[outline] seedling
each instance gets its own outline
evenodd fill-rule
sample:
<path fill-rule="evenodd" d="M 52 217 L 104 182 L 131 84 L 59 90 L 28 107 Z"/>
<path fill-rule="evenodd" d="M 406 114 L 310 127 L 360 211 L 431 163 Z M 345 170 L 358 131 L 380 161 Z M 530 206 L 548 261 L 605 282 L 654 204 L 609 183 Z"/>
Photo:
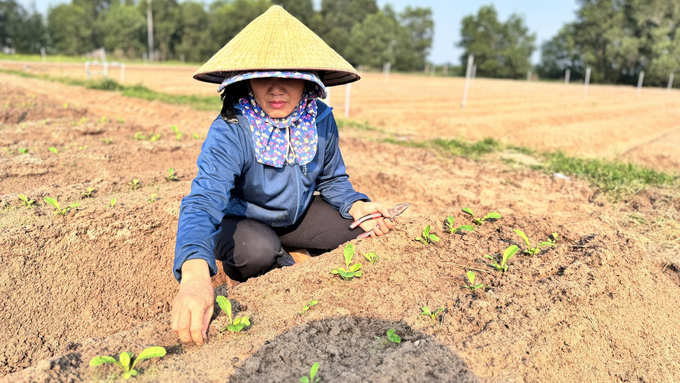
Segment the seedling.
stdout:
<path fill-rule="evenodd" d="M 450 233 L 450 234 L 454 234 L 463 230 L 472 231 L 474 231 L 474 227 L 471 225 L 463 225 L 456 227 L 454 227 L 454 223 L 455 219 L 453 216 L 447 216 L 447 220 L 445 224 L 446 228 Z"/>
<path fill-rule="evenodd" d="M 64 109 L 67 109 L 69 105 L 68 103 L 64 103 L 63 106 Z"/>
<path fill-rule="evenodd" d="M 198 140 L 198 139 L 202 139 L 203 137 L 199 135 L 200 134 L 194 132 L 192 135 L 192 138 Z"/>
<path fill-rule="evenodd" d="M 308 376 L 304 376 L 299 379 L 299 382 L 304 383 L 315 383 L 320 381 L 320 378 L 316 377 L 319 367 L 319 363 L 317 362 L 312 366 L 310 370 L 309 377 Z"/>
<path fill-rule="evenodd" d="M 439 242 L 439 238 L 435 234 L 431 234 L 430 231 L 431 228 L 429 224 L 423 229 L 422 236 L 420 237 L 415 238 L 415 240 L 427 245 L 432 242 Z"/>
<path fill-rule="evenodd" d="M 309 310 L 314 306 L 318 304 L 318 302 L 317 300 L 313 300 L 308 302 L 307 303 L 307 304 L 302 307 L 304 308 L 300 311 L 298 311 L 298 314 L 302 315 L 305 312 Z"/>
<path fill-rule="evenodd" d="M 104 139 L 106 138 L 101 138 L 101 140 L 105 145 L 109 145 L 109 144 L 113 143 L 113 142 L 112 138 Z"/>
<path fill-rule="evenodd" d="M 436 322 L 436 318 L 439 313 L 444 311 L 444 308 L 439 308 L 432 312 L 430 310 L 427 306 L 421 307 L 421 311 L 420 315 L 423 316 L 421 315 L 429 316 L 433 322 Z"/>
<path fill-rule="evenodd" d="M 139 189 L 140 184 L 140 180 L 138 179 L 133 179 L 132 181 L 127 184 L 131 186 L 130 189 L 131 190 L 137 190 L 138 187 Z"/>
<path fill-rule="evenodd" d="M 355 277 L 359 277 L 364 273 L 360 269 L 362 266 L 360 262 L 350 266 L 352 260 L 355 253 L 355 247 L 351 244 L 347 244 L 344 249 L 343 255 L 345 260 L 346 268 L 336 268 L 331 270 L 331 273 L 334 274 L 340 275 L 341 278 L 345 280 L 350 280 Z"/>
<path fill-rule="evenodd" d="M 245 316 L 240 318 L 232 319 L 232 306 L 230 301 L 226 297 L 219 295 L 221 296 L 217 296 L 216 300 L 220 308 L 228 315 L 229 321 L 227 325 L 223 328 L 219 330 L 221 332 L 227 330 L 234 332 L 238 332 L 242 330 L 245 326 L 250 326 L 249 317 Z"/>
<path fill-rule="evenodd" d="M 35 202 L 35 200 L 32 200 L 22 194 L 21 194 L 18 196 L 21 201 L 21 205 L 25 206 L 30 209 L 30 208 L 34 207 L 33 205 Z"/>
<path fill-rule="evenodd" d="M 109 122 L 109 120 L 105 115 L 103 116 L 96 122 L 100 123 L 104 123 Z"/>
<path fill-rule="evenodd" d="M 150 137 L 149 136 L 149 140 L 150 142 L 154 142 L 156 141 L 162 137 L 162 134 L 160 134 L 152 133 Z"/>
<path fill-rule="evenodd" d="M 84 117 L 80 119 L 78 123 L 79 124 L 84 124 L 88 122 L 88 119 Z"/>
<path fill-rule="evenodd" d="M 386 333 L 388 341 L 395 343 L 401 343 L 401 337 L 397 334 L 395 329 L 388 329 Z"/>
<path fill-rule="evenodd" d="M 372 264 L 378 261 L 378 257 L 375 252 L 371 252 L 371 253 L 364 254 L 364 257 Z"/>
<path fill-rule="evenodd" d="M 168 168 L 168 175 L 166 176 L 166 180 L 169 182 L 179 181 L 179 179 L 176 175 L 174 168 Z"/>
<path fill-rule="evenodd" d="M 27 154 L 29 150 L 26 148 L 19 148 L 18 151 L 22 154 Z"/>
<path fill-rule="evenodd" d="M 502 218 L 501 214 L 500 214 L 496 212 L 491 212 L 487 214 L 482 218 L 476 218 L 474 213 L 473 213 L 472 209 L 468 208 L 463 208 L 462 211 L 472 216 L 474 223 L 478 225 L 482 225 L 485 220 L 490 219 L 498 219 Z"/>
<path fill-rule="evenodd" d="M 48 150 L 53 153 L 56 154 L 58 154 L 58 150 L 54 147 L 49 147 Z"/>
<path fill-rule="evenodd" d="M 116 120 L 119 124 L 124 124 L 126 121 L 123 117 L 117 116 L 116 117 L 115 116 Z"/>
<path fill-rule="evenodd" d="M 501 271 L 503 272 L 507 271 L 508 267 L 507 262 L 519 249 L 516 245 L 511 245 L 510 247 L 506 248 L 503 254 L 502 262 L 499 265 L 493 256 L 485 255 L 484 257 L 492 260 L 493 263 L 489 263 L 489 266 L 495 267 L 497 271 Z"/>
<path fill-rule="evenodd" d="M 555 243 L 558 239 L 558 234 L 553 232 L 551 240 L 550 237 L 547 241 L 541 242 L 535 247 L 532 247 L 529 239 L 523 231 L 519 230 L 512 230 L 523 239 L 526 245 L 527 249 L 523 253 L 530 255 L 534 255 L 540 253 L 542 247 L 556 247 Z"/>
<path fill-rule="evenodd" d="M 154 203 L 155 202 L 157 198 L 157 194 L 155 193 L 154 193 L 149 197 L 151 198 L 147 200 L 147 202 L 152 203 Z"/>
<path fill-rule="evenodd" d="M 146 140 L 149 138 L 141 132 L 136 132 L 133 138 L 136 140 Z"/>
<path fill-rule="evenodd" d="M 179 130 L 176 125 L 172 125 L 171 128 L 175 134 L 176 138 L 177 141 L 181 141 L 181 139 L 184 133 L 180 131 Z"/>
<path fill-rule="evenodd" d="M 87 198 L 91 198 L 92 196 L 92 194 L 95 189 L 90 187 L 89 186 L 86 190 L 86 192 L 83 192 L 81 193 L 82 197 Z"/>
<path fill-rule="evenodd" d="M 114 208 L 117 201 L 115 198 L 113 199 L 111 199 L 109 207 L 112 208 Z"/>
<path fill-rule="evenodd" d="M 80 206 L 79 203 L 74 203 L 63 209 L 60 206 L 60 205 L 56 199 L 49 197 L 45 197 L 44 200 L 47 203 L 51 205 L 55 208 L 54 214 L 57 214 L 64 215 L 70 211 L 73 208 Z"/>
<path fill-rule="evenodd" d="M 130 363 L 134 355 L 132 352 L 123 352 L 119 355 L 119 359 L 117 362 L 112 356 L 95 356 L 89 363 L 90 366 L 98 366 L 102 364 L 109 363 L 117 365 L 123 372 L 123 378 L 128 379 L 138 375 L 138 371 L 134 369 L 138 363 L 143 360 L 158 357 L 162 357 L 166 355 L 166 351 L 165 348 L 156 346 L 157 347 L 151 347 L 144 349 L 135 359 L 131 366 Z"/>
<path fill-rule="evenodd" d="M 464 285 L 464 287 L 469 289 L 473 293 L 475 289 L 479 288 L 483 289 L 484 288 L 484 284 L 476 284 L 475 286 L 474 282 L 476 277 L 475 273 L 471 271 L 467 271 L 466 275 L 469 282 L 469 285 Z"/>

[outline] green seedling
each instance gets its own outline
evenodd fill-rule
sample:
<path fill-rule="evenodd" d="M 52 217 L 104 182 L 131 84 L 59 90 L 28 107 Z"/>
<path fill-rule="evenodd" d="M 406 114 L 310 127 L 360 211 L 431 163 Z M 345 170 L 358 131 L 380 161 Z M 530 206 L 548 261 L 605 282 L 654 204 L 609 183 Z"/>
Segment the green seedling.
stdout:
<path fill-rule="evenodd" d="M 138 179 L 133 179 L 132 181 L 127 184 L 130 185 L 130 190 L 136 190 L 139 188 L 140 184 L 140 180 Z"/>
<path fill-rule="evenodd" d="M 427 245 L 432 242 L 439 242 L 439 237 L 438 237 L 434 234 L 430 233 L 430 229 L 431 229 L 430 225 L 428 225 L 423 229 L 422 236 L 420 237 L 415 238 L 415 240 Z"/>
<path fill-rule="evenodd" d="M 126 121 L 123 117 L 117 116 L 116 117 L 115 116 L 116 120 L 119 124 L 124 124 Z"/>
<path fill-rule="evenodd" d="M 168 168 L 168 175 L 165 177 L 168 182 L 180 181 L 179 180 L 179 179 L 176 175 L 174 168 Z"/>
<path fill-rule="evenodd" d="M 319 364 L 317 361 L 310 369 L 309 376 L 304 376 L 299 379 L 299 382 L 304 383 L 316 383 L 320 381 L 320 377 L 316 377 L 319 368 Z"/>
<path fill-rule="evenodd" d="M 386 333 L 388 341 L 395 343 L 401 343 L 401 337 L 397 334 L 395 329 L 388 329 Z"/>
<path fill-rule="evenodd" d="M 78 123 L 80 125 L 84 124 L 88 122 L 88 119 L 84 117 L 80 119 Z"/>
<path fill-rule="evenodd" d="M 343 255 L 345 260 L 346 268 L 336 268 L 331 270 L 331 273 L 334 274 L 340 275 L 341 278 L 345 280 L 350 280 L 356 277 L 360 277 L 364 272 L 360 270 L 362 266 L 360 262 L 350 266 L 352 260 L 355 253 L 355 247 L 351 244 L 347 244 L 344 249 Z"/>
<path fill-rule="evenodd" d="M 318 302 L 317 300 L 313 300 L 308 302 L 307 303 L 307 304 L 302 307 L 304 308 L 300 311 L 297 313 L 301 315 L 305 313 L 304 312 L 308 311 L 314 306 L 318 304 Z"/>
<path fill-rule="evenodd" d="M 149 138 L 141 132 L 136 132 L 133 138 L 136 140 L 146 140 Z"/>
<path fill-rule="evenodd" d="M 378 261 L 378 257 L 375 252 L 371 252 L 371 253 L 364 254 L 364 257 L 372 264 Z"/>
<path fill-rule="evenodd" d="M 83 192 L 81 193 L 82 197 L 87 198 L 91 198 L 92 196 L 92 194 L 95 189 L 90 187 L 89 186 L 86 190 L 86 192 Z"/>
<path fill-rule="evenodd" d="M 192 138 L 198 140 L 198 139 L 202 139 L 203 137 L 197 133 L 194 132 L 192 135 Z"/>
<path fill-rule="evenodd" d="M 158 194 L 154 193 L 149 197 L 151 198 L 147 200 L 147 202 L 152 203 L 154 203 L 157 199 L 157 195 Z"/>
<path fill-rule="evenodd" d="M 506 249 L 503 254 L 502 262 L 499 265 L 493 256 L 485 255 L 484 257 L 492 260 L 493 263 L 489 263 L 489 266 L 495 267 L 497 271 L 501 271 L 503 272 L 507 271 L 508 267 L 507 262 L 519 249 L 516 245 L 512 245 Z"/>
<path fill-rule="evenodd" d="M 229 321 L 227 325 L 223 328 L 219 330 L 221 332 L 227 330 L 234 332 L 239 332 L 245 327 L 250 326 L 249 317 L 245 316 L 240 318 L 233 319 L 232 314 L 232 306 L 230 301 L 226 297 L 219 295 L 221 296 L 217 296 L 216 300 L 220 308 L 228 315 Z"/>
<path fill-rule="evenodd" d="M 53 153 L 56 154 L 58 154 L 58 150 L 54 147 L 49 147 L 48 150 Z"/>
<path fill-rule="evenodd" d="M 79 203 L 74 203 L 63 209 L 60 206 L 60 205 L 56 199 L 49 197 L 45 197 L 44 200 L 47 203 L 51 205 L 55 208 L 54 214 L 57 214 L 64 215 L 69 212 L 72 208 L 79 207 Z"/>
<path fill-rule="evenodd" d="M 450 233 L 450 234 L 454 234 L 463 230 L 472 231 L 474 231 L 474 227 L 471 225 L 463 225 L 456 227 L 454 227 L 454 223 L 455 219 L 453 216 L 447 216 L 447 219 L 445 224 L 446 228 Z"/>
<path fill-rule="evenodd" d="M 100 123 L 104 123 L 109 122 L 109 120 L 105 115 L 103 116 L 96 122 Z"/>
<path fill-rule="evenodd" d="M 115 199 L 111 199 L 109 207 L 112 208 L 114 208 L 116 204 L 117 200 L 114 198 Z"/>
<path fill-rule="evenodd" d="M 22 154 L 27 154 L 29 150 L 26 148 L 19 148 L 18 151 Z"/>
<path fill-rule="evenodd" d="M 108 145 L 112 143 L 113 143 L 113 142 L 112 138 L 104 139 L 106 138 L 101 138 L 100 140 L 106 145 Z"/>
<path fill-rule="evenodd" d="M 150 137 L 149 136 L 149 140 L 150 142 L 154 142 L 156 141 L 162 137 L 162 134 L 160 134 L 152 133 Z"/>
<path fill-rule="evenodd" d="M 133 352 L 123 352 L 119 355 L 119 359 L 117 362 L 112 356 L 95 356 L 89 363 L 90 366 L 100 366 L 98 365 L 109 363 L 117 365 L 123 372 L 123 378 L 128 379 L 138 375 L 138 371 L 135 368 L 140 361 L 157 357 L 162 357 L 166 355 L 166 351 L 164 347 L 150 347 L 145 349 L 135 358 L 131 366 L 130 363 L 134 356 Z"/>
<path fill-rule="evenodd" d="M 18 197 L 22 202 L 21 201 L 21 205 L 28 207 L 26 208 L 30 208 L 34 207 L 33 205 L 35 202 L 35 200 L 32 200 L 22 194 L 21 193 Z"/>
<path fill-rule="evenodd" d="M 439 313 L 444 311 L 444 308 L 439 308 L 432 312 L 430 310 L 427 306 L 421 307 L 421 311 L 420 315 L 423 316 L 429 316 L 433 322 L 436 322 L 436 318 Z"/>
<path fill-rule="evenodd" d="M 64 109 L 67 109 L 69 105 L 68 103 L 64 103 L 63 106 Z"/>
<path fill-rule="evenodd" d="M 542 247 L 556 247 L 555 243 L 558 239 L 558 233 L 553 233 L 550 238 L 546 241 L 538 243 L 537 247 L 532 247 L 529 239 L 523 231 L 519 230 L 512 230 L 523 239 L 526 245 L 527 249 L 523 253 L 530 255 L 534 255 L 540 253 Z"/>
<path fill-rule="evenodd" d="M 486 215 L 482 218 L 476 218 L 474 213 L 473 213 L 472 209 L 468 208 L 463 208 L 462 211 L 472 216 L 474 223 L 478 225 L 482 225 L 485 220 L 490 219 L 498 219 L 502 218 L 501 214 L 500 214 L 496 212 L 491 212 Z"/>
<path fill-rule="evenodd" d="M 464 285 L 464 287 L 468 289 L 473 293 L 475 289 L 479 288 L 483 289 L 485 285 L 481 284 L 474 284 L 474 282 L 476 277 L 475 273 L 471 271 L 467 271 L 466 275 L 469 282 L 469 285 Z"/>
<path fill-rule="evenodd" d="M 171 128 L 174 133 L 175 133 L 176 139 L 177 141 L 181 141 L 181 139 L 184 133 L 180 131 L 179 130 L 176 125 L 172 125 Z"/>

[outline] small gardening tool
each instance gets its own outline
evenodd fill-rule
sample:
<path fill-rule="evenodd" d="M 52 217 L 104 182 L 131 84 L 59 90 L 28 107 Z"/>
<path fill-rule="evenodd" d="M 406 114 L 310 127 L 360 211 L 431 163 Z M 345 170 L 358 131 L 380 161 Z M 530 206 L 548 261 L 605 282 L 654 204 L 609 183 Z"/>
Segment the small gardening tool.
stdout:
<path fill-rule="evenodd" d="M 388 210 L 389 216 L 384 218 L 390 220 L 393 218 L 403 213 L 410 205 L 409 203 L 402 203 L 394 206 Z M 362 217 L 355 221 L 349 226 L 350 230 L 354 229 L 364 222 L 370 220 L 376 219 L 384 217 L 381 213 L 377 212 Z M 364 238 L 368 237 L 374 233 L 373 229 L 372 229 L 356 237 L 359 238 Z"/>

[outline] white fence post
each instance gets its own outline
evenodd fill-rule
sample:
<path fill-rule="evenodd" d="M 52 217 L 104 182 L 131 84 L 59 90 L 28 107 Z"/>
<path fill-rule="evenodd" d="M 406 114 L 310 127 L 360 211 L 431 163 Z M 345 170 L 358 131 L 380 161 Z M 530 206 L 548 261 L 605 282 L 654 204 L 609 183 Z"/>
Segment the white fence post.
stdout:
<path fill-rule="evenodd" d="M 565 74 L 565 84 L 569 84 L 570 76 L 570 69 L 566 69 Z"/>
<path fill-rule="evenodd" d="M 350 83 L 346 85 L 346 89 L 345 106 L 345 118 L 349 118 L 350 106 L 350 99 L 351 87 L 351 83 Z"/>
<path fill-rule="evenodd" d="M 433 65 L 431 68 L 430 74 L 431 76 L 435 76 L 436 72 L 436 65 Z"/>
<path fill-rule="evenodd" d="M 476 78 L 476 74 L 477 66 L 473 64 L 472 67 L 471 79 L 474 80 Z"/>
<path fill-rule="evenodd" d="M 527 82 L 530 82 L 531 80 L 532 75 L 532 71 L 530 69 L 527 73 Z"/>
<path fill-rule="evenodd" d="M 121 65 L 121 82 L 122 84 L 125 80 L 125 65 L 123 62 Z"/>
<path fill-rule="evenodd" d="M 385 62 L 383 69 L 385 77 L 385 83 L 388 83 L 389 81 L 389 77 L 391 69 L 391 64 L 392 63 L 388 62 L 386 64 Z"/>
<path fill-rule="evenodd" d="M 644 71 L 641 71 L 639 75 L 639 78 L 637 88 L 636 96 L 639 97 L 640 93 L 644 78 Z"/>
<path fill-rule="evenodd" d="M 466 71 L 466 77 L 464 90 L 463 101 L 461 107 L 463 109 L 465 109 L 468 93 L 469 88 L 470 80 L 472 74 L 474 59 L 474 55 L 470 54 L 468 57 L 468 59 Z"/>
<path fill-rule="evenodd" d="M 586 71 L 585 86 L 585 91 L 584 98 L 587 99 L 588 95 L 588 90 L 591 72 L 591 67 L 587 67 Z"/>
<path fill-rule="evenodd" d="M 91 78 L 91 76 L 89 68 L 90 63 L 88 60 L 86 63 L 85 61 L 86 78 L 88 80 L 92 79 Z"/>
<path fill-rule="evenodd" d="M 426 74 L 428 73 L 430 69 L 430 65 L 428 64 L 425 65 L 424 73 Z"/>
<path fill-rule="evenodd" d="M 41 53 L 42 58 L 42 62 L 46 62 L 46 54 L 45 47 L 41 47 L 40 51 Z"/>
<path fill-rule="evenodd" d="M 443 75 L 447 75 L 448 73 L 448 65 L 444 65 L 443 68 Z"/>
<path fill-rule="evenodd" d="M 668 85 L 667 87 L 667 91 L 670 91 L 672 88 L 674 78 L 674 74 L 672 72 L 669 77 Z"/>

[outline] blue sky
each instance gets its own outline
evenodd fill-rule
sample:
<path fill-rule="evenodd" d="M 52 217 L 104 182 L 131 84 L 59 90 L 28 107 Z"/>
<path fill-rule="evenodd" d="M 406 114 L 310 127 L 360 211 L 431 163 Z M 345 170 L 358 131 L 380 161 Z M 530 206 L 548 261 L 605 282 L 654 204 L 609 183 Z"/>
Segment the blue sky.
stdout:
<path fill-rule="evenodd" d="M 465 1 L 453 0 L 376 0 L 381 8 L 386 4 L 391 4 L 396 11 L 401 11 L 407 6 L 431 7 L 435 24 L 434 42 L 429 58 L 433 63 L 442 64 L 447 62 L 458 64 L 462 50 L 453 45 L 460 40 L 460 22 L 464 16 L 476 13 L 480 6 L 493 4 L 498 12 L 500 19 L 504 21 L 510 14 L 515 13 L 522 15 L 529 29 L 537 34 L 537 48 L 543 42 L 555 35 L 562 25 L 575 19 L 575 12 L 578 7 L 577 0 L 517 0 L 489 1 L 469 0 Z M 49 6 L 69 2 L 71 0 L 35 0 L 35 6 L 45 16 Z M 538 48 L 531 59 L 536 64 L 541 57 Z M 18 0 L 26 6 L 30 4 L 29 0 Z M 320 4 L 321 0 L 314 0 L 315 4 Z"/>

